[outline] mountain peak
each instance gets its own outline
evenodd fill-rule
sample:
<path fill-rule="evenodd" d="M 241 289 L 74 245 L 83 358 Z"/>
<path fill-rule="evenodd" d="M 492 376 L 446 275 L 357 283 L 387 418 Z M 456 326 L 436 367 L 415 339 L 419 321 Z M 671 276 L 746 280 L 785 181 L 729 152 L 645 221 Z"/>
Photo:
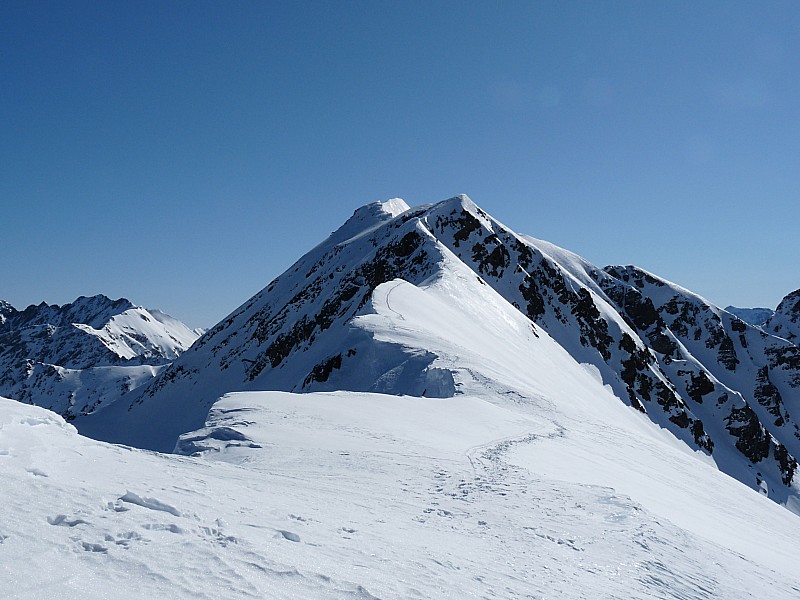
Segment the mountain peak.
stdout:
<path fill-rule="evenodd" d="M 412 570 L 401 575 L 415 588 L 396 587 L 368 564 L 351 595 L 407 597 L 417 590 L 447 589 L 457 596 L 489 596 L 494 588 L 525 597 L 551 589 L 585 597 L 607 582 L 606 596 L 644 598 L 668 592 L 688 598 L 707 588 L 720 597 L 753 596 L 770 580 L 772 597 L 795 598 L 797 589 L 791 558 L 800 530 L 792 518 L 712 467 L 800 514 L 800 482 L 795 478 L 800 454 L 800 346 L 790 341 L 792 316 L 800 314 L 800 289 L 784 298 L 780 338 L 744 322 L 675 284 L 632 265 L 601 269 L 567 250 L 514 232 L 485 213 L 466 194 L 411 209 L 399 198 L 361 206 L 343 225 L 177 357 L 180 324 L 161 312 L 134 307 L 115 315 L 99 329 L 83 324 L 34 326 L 0 335 L 0 394 L 56 409 L 90 437 L 168 452 L 203 455 L 200 462 L 79 441 L 65 423 L 31 407 L 0 402 L 9 463 L 1 461 L 13 492 L 18 528 L 2 532 L 15 547 L 28 537 L 61 544 L 67 571 L 80 549 L 140 563 L 145 552 L 159 560 L 175 534 L 201 559 L 221 548 L 233 566 L 254 561 L 302 574 L 289 584 L 318 597 L 350 591 L 318 568 L 361 560 L 368 549 L 377 567 L 409 563 Z M 567 564 L 550 581 L 526 564 L 500 573 L 483 559 L 506 552 Z M 95 295 L 62 307 L 40 306 L 40 312 L 92 313 L 128 302 Z M 441 558 L 388 563 L 383 557 L 418 557 L 426 539 L 439 530 L 451 543 Z M 218 528 L 229 526 L 206 493 L 211 484 L 225 492 L 231 536 Z M 175 523 L 160 533 L 145 523 L 151 510 L 167 512 Z M 29 521 L 81 528 L 49 527 L 44 537 L 27 535 Z M 65 465 L 64 454 L 88 457 L 91 469 Z M 261 569 L 239 569 L 270 585 L 275 577 Z M 252 520 L 262 528 L 238 544 Z M 88 509 L 63 500 L 69 494 L 90 503 Z M 352 546 L 354 559 L 329 560 Z M 748 588 L 725 577 L 744 572 Z M 309 556 L 306 563 L 283 565 L 295 555 Z M 621 574 L 618 564 L 645 565 Z M 479 582 L 481 587 L 458 588 L 462 581 Z M 378 529 L 386 548 L 373 544 Z M 493 543 L 475 551 L 473 541 Z M 599 565 L 588 578 L 586 563 Z"/>
<path fill-rule="evenodd" d="M 351 217 L 341 226 L 330 235 L 321 245 L 339 244 L 358 236 L 384 223 L 409 210 L 409 206 L 401 199 L 395 198 L 383 202 L 378 201 L 367 204 L 356 209 Z"/>
<path fill-rule="evenodd" d="M 776 312 L 797 317 L 800 316 L 800 288 L 786 295 L 777 307 Z"/>
<path fill-rule="evenodd" d="M 8 302 L 0 305 L 0 394 L 44 406 L 71 418 L 80 412 L 89 412 L 153 378 L 157 372 L 191 345 L 198 336 L 181 322 L 159 311 L 151 312 L 123 298 L 114 300 L 102 294 L 81 297 L 61 306 L 44 302 L 17 312 Z"/>
<path fill-rule="evenodd" d="M 382 202 L 377 202 L 377 203 L 382 211 L 394 217 L 398 216 L 410 209 L 409 205 L 401 198 L 393 198 Z"/>
<path fill-rule="evenodd" d="M 102 294 L 90 296 L 80 296 L 73 302 L 61 305 L 42 302 L 38 305 L 31 305 L 16 314 L 20 323 L 24 322 L 28 325 L 37 325 L 48 324 L 56 326 L 62 326 L 77 323 L 99 328 L 112 317 L 134 307 L 130 301 L 124 298 L 112 299 Z"/>
<path fill-rule="evenodd" d="M 649 416 L 656 426 L 667 430 L 688 447 L 712 457 L 725 471 L 783 504 L 799 490 L 793 480 L 800 448 L 796 432 L 797 347 L 790 344 L 790 330 L 773 338 L 683 288 L 635 266 L 600 268 L 569 252 L 516 233 L 484 212 L 466 194 L 411 209 L 398 199 L 363 205 L 335 232 L 209 332 L 154 379 L 122 402 L 82 419 L 78 427 L 103 439 L 169 452 L 180 433 L 201 427 L 213 401 L 231 390 L 280 390 L 289 392 L 346 391 L 441 397 L 506 386 L 511 379 L 537 397 L 555 397 L 565 378 L 578 380 L 588 364 L 595 375 L 593 397 L 607 386 L 621 402 Z M 565 351 L 573 361 L 559 369 L 532 369 L 534 357 L 547 356 Z"/>
<path fill-rule="evenodd" d="M 445 210 L 448 208 L 459 210 L 464 210 L 471 213 L 485 215 L 486 213 L 475 204 L 467 194 L 458 194 L 457 195 L 437 203 L 434 206 L 440 210 Z"/>
<path fill-rule="evenodd" d="M 800 288 L 786 295 L 778 306 L 774 314 L 764 324 L 764 329 L 768 331 L 795 343 L 800 339 Z"/>

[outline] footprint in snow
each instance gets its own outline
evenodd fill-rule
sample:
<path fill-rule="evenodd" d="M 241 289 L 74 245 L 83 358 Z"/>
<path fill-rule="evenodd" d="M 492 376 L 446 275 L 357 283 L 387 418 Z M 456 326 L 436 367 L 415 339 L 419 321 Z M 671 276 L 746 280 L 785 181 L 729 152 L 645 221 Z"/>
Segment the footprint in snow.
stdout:
<path fill-rule="evenodd" d="M 207 540 L 222 545 L 223 547 L 229 544 L 237 544 L 239 539 L 234 536 L 230 536 L 225 534 L 222 528 L 225 524 L 224 520 L 216 519 L 217 527 L 199 526 L 199 530 Z"/>
<path fill-rule="evenodd" d="M 147 530 L 156 531 L 167 531 L 171 533 L 180 534 L 186 533 L 182 528 L 175 524 L 144 524 L 142 527 Z"/>
<path fill-rule="evenodd" d="M 127 549 L 131 542 L 138 541 L 142 541 L 145 539 L 140 535 L 132 530 L 121 534 L 116 537 L 107 534 L 104 538 L 106 542 L 112 542 L 117 545 Z"/>
<path fill-rule="evenodd" d="M 86 520 L 80 519 L 68 520 L 67 516 L 63 514 L 60 514 L 54 517 L 47 517 L 47 521 L 50 525 L 55 526 L 62 526 L 71 528 L 81 524 L 89 524 Z"/>
<path fill-rule="evenodd" d="M 125 512 L 130 511 L 119 499 L 114 502 L 107 502 L 105 509 L 110 511 L 119 512 Z"/>
<path fill-rule="evenodd" d="M 289 531 L 283 530 L 277 530 L 278 533 L 285 539 L 292 542 L 300 542 L 301 540 L 300 536 L 295 533 Z"/>
<path fill-rule="evenodd" d="M 90 552 L 99 553 L 107 553 L 108 549 L 100 544 L 91 543 L 85 542 L 81 542 L 83 550 Z"/>
<path fill-rule="evenodd" d="M 182 516 L 180 512 L 174 507 L 168 504 L 162 502 L 154 498 L 141 497 L 129 491 L 118 500 L 136 505 L 152 510 L 167 512 L 177 517 Z"/>

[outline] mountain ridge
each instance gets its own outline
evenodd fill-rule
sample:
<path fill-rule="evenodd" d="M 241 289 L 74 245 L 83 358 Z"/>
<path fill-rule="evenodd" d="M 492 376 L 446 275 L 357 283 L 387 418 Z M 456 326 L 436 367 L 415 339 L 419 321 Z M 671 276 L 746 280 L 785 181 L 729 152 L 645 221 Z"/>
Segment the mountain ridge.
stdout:
<path fill-rule="evenodd" d="M 128 389 L 100 387 L 97 406 L 69 406 L 65 416 L 0 397 L 0 472 L 5 510 L 0 513 L 0 544 L 10 559 L 0 564 L 2 587 L 23 598 L 136 596 L 194 598 L 214 588 L 253 598 L 565 597 L 654 598 L 760 598 L 768 586 L 770 597 L 794 599 L 800 586 L 794 557 L 800 525 L 800 489 L 794 477 L 799 348 L 761 327 L 753 327 L 688 290 L 632 265 L 599 267 L 565 249 L 512 231 L 462 196 L 412 209 L 399 201 L 368 205 L 174 359 L 123 355 L 134 347 L 108 337 L 106 365 L 73 370 L 39 363 L 30 378 L 84 387 L 142 369 L 140 382 Z M 135 308 L 110 317 L 113 328 L 37 323 L 22 337 L 43 354 L 64 354 L 57 333 L 95 342 L 125 325 L 168 325 L 170 320 Z M 795 306 L 790 295 L 780 314 L 790 325 Z M 0 317 L 12 311 L 0 302 Z"/>
<path fill-rule="evenodd" d="M 49 408 L 70 419 L 116 400 L 152 377 L 192 344 L 198 335 L 181 322 L 155 309 L 149 310 L 135 305 L 125 298 L 113 300 L 103 295 L 81 296 L 73 302 L 62 305 L 42 303 L 18 310 L 5 301 L 0 307 L 0 394 Z"/>
<path fill-rule="evenodd" d="M 441 357 L 427 350 L 384 340 L 358 325 L 372 319 L 375 290 L 397 279 L 426 290 L 448 269 L 489 288 L 527 319 L 535 332 L 546 332 L 579 363 L 590 364 L 618 397 L 691 448 L 710 457 L 726 473 L 783 504 L 798 493 L 794 478 L 800 446 L 796 389 L 800 383 L 799 348 L 750 325 L 687 290 L 636 267 L 599 267 L 557 246 L 517 234 L 490 216 L 463 194 L 438 203 L 411 208 L 398 200 L 361 207 L 336 231 L 198 340 L 191 349 L 126 400 L 84 420 L 84 431 L 104 439 L 170 451 L 180 433 L 200 428 L 213 401 L 226 392 L 266 389 L 300 392 L 339 390 L 420 395 L 455 395 L 466 382 L 464 369 L 438 367 Z M 453 284 L 452 298 L 467 293 Z M 149 426 L 158 412 L 159 427 Z M 473 376 L 483 378 L 479 365 Z"/>

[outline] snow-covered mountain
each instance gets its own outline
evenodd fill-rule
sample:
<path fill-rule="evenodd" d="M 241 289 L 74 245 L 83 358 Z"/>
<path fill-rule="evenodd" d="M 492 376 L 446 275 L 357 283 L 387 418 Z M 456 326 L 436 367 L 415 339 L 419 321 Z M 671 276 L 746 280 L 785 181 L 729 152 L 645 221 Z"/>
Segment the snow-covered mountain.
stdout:
<path fill-rule="evenodd" d="M 515 233 L 485 213 L 464 195 L 440 203 L 411 209 L 398 200 L 364 206 L 328 238 L 214 328 L 149 384 L 128 395 L 124 402 L 80 421 L 77 426 L 95 438 L 170 451 L 181 433 L 201 427 L 213 402 L 226 392 L 244 390 L 280 390 L 296 392 L 342 390 L 436 397 L 456 396 L 483 380 L 518 394 L 522 384 L 508 378 L 519 377 L 547 337 L 578 363 L 590 366 L 622 402 L 643 413 L 691 449 L 707 456 L 719 469 L 784 505 L 799 493 L 794 477 L 800 448 L 798 387 L 800 383 L 800 349 L 790 341 L 765 333 L 682 288 L 635 267 L 600 268 L 552 244 Z M 387 308 L 406 286 L 425 291 L 445 287 L 444 302 L 481 326 L 479 337 L 498 337 L 524 357 L 515 376 L 505 368 L 501 378 L 486 355 L 470 363 L 460 352 L 465 323 L 440 332 L 432 322 L 429 343 L 374 328 L 385 302 Z M 423 312 L 434 310 L 436 300 L 422 292 L 417 299 Z M 398 319 L 388 330 L 403 332 L 406 325 Z M 516 322 L 513 333 L 505 325 Z"/>
<path fill-rule="evenodd" d="M 763 325 L 764 330 L 786 339 L 796 344 L 800 343 L 800 289 L 787 295 L 780 303 L 775 312 Z"/>
<path fill-rule="evenodd" d="M 749 324 L 757 326 L 763 325 L 775 312 L 774 310 L 767 308 L 760 307 L 754 308 L 747 308 L 735 307 L 730 305 L 724 308 L 728 312 L 738 317 L 742 320 Z"/>
<path fill-rule="evenodd" d="M 135 306 L 126 299 L 112 300 L 102 295 L 81 297 L 72 303 L 61 306 L 44 303 L 17 310 L 6 302 L 0 303 L 0 394 L 53 410 L 68 418 L 89 412 L 113 401 L 152 378 L 193 343 L 199 334 L 179 321 L 157 310 Z"/>
<path fill-rule="evenodd" d="M 790 340 L 746 323 L 691 292 L 633 266 L 598 268 L 563 248 L 513 232 L 462 196 L 412 210 L 398 200 L 364 206 L 329 237 L 141 386 L 73 422 L 83 434 L 52 412 L 0 398 L 0 554 L 0 588 L 11 598 L 447 598 L 798 598 L 796 555 L 800 526 L 796 469 L 798 349 Z M 165 454 L 103 443 L 99 439 L 172 452 Z M 0 306 L 6 324 L 15 313 Z"/>

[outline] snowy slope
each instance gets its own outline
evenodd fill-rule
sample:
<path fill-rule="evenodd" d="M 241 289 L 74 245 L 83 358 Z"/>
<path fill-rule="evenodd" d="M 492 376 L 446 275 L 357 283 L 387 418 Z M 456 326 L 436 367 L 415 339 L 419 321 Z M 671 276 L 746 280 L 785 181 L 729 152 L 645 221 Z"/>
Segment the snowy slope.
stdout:
<path fill-rule="evenodd" d="M 0 309 L 3 318 L 0 322 L 0 393 L 16 399 L 49 408 L 69 418 L 114 401 L 124 394 L 151 379 L 167 364 L 176 358 L 194 342 L 198 335 L 181 322 L 159 311 L 135 306 L 125 299 L 112 300 L 102 295 L 78 298 L 75 302 L 61 306 L 43 303 L 18 311 L 5 302 Z"/>
<path fill-rule="evenodd" d="M 412 210 L 398 200 L 364 206 L 328 238 L 167 365 L 138 365 L 150 370 L 120 399 L 72 421 L 90 436 L 174 453 L 163 454 L 87 439 L 55 413 L 0 398 L 0 589 L 9 598 L 620 598 L 797 598 L 800 593 L 796 556 L 800 531 L 800 494 L 789 449 L 796 429 L 795 344 L 751 326 L 677 285 L 633 267 L 597 267 L 564 249 L 513 232 L 462 196 Z M 53 368 L 63 381 L 78 381 L 104 369 L 133 369 L 112 364 L 81 369 Z M 81 336 L 105 330 L 105 321 L 86 319 Z M 140 316 L 115 320 L 116 335 Z M 5 327 L 15 312 L 0 305 Z"/>
<path fill-rule="evenodd" d="M 399 348 L 375 348 L 369 335 L 353 330 L 349 322 L 367 303 L 375 286 L 399 276 L 418 283 L 436 273 L 441 255 L 435 241 L 409 212 L 399 200 L 362 206 L 348 221 L 273 282 L 200 338 L 191 348 L 147 386 L 123 403 L 79 420 L 78 427 L 92 437 L 170 452 L 179 434 L 202 426 L 211 404 L 226 392 L 249 389 L 314 389 L 315 384 L 325 384 L 337 359 L 354 358 L 359 347 L 368 376 L 359 377 L 352 388 L 361 391 L 407 391 L 377 382 L 383 374 L 410 360 Z M 413 387 L 433 357 L 418 356 L 410 362 L 400 385 Z"/>
<path fill-rule="evenodd" d="M 430 369 L 448 370 L 462 393 L 447 399 L 343 392 L 308 394 L 257 392 L 229 395 L 213 405 L 204 428 L 183 435 L 177 450 L 198 457 L 184 458 L 114 447 L 81 438 L 58 417 L 33 407 L 0 402 L 0 452 L 5 510 L 0 520 L 1 548 L 13 559 L 0 563 L 0 584 L 16 598 L 117 597 L 424 598 L 504 597 L 709 598 L 761 598 L 767 586 L 772 598 L 794 598 L 800 589 L 794 558 L 800 519 L 716 471 L 708 461 L 622 403 L 599 380 L 598 369 L 582 365 L 449 254 L 447 268 L 420 288 L 397 278 L 379 285 L 353 326 L 382 342 L 436 355 Z"/>
<path fill-rule="evenodd" d="M 784 504 L 798 493 L 794 478 L 800 446 L 796 420 L 797 346 L 753 328 L 688 291 L 631 267 L 601 269 L 564 249 L 515 233 L 485 213 L 464 195 L 412 210 L 397 200 L 365 206 L 332 235 L 205 335 L 150 383 L 127 395 L 125 401 L 75 422 L 82 431 L 94 438 L 171 452 L 180 433 L 201 427 L 213 402 L 228 391 L 265 390 L 303 391 L 340 390 L 446 397 L 464 393 L 473 381 L 493 380 L 513 393 L 522 393 L 518 379 L 542 350 L 528 338 L 553 340 L 546 353 L 566 351 L 575 362 L 589 364 L 615 395 L 732 477 Z M 421 310 L 433 311 L 438 301 L 463 320 L 441 331 L 435 326 L 449 321 L 441 317 L 416 330 L 414 345 L 400 337 L 387 338 L 370 326 L 386 284 L 401 286 L 400 280 L 423 293 L 417 297 Z M 516 369 L 496 376 L 494 355 L 479 354 L 473 363 L 458 352 L 459 361 L 449 360 L 453 344 L 463 343 L 464 331 L 490 344 L 496 336 L 515 348 Z M 563 379 L 555 371 L 540 395 L 544 396 Z M 448 292 L 438 297 L 427 292 L 444 286 Z M 417 337 L 426 330 L 432 338 L 423 344 Z M 506 332 L 504 322 L 517 322 L 515 330 Z"/>
<path fill-rule="evenodd" d="M 277 392 L 234 393 L 215 404 L 205 429 L 183 437 L 186 449 L 213 448 L 194 458 L 145 452 L 84 439 L 56 415 L 39 408 L 0 400 L 0 497 L 5 509 L 0 515 L 0 587 L 7 598 L 332 598 L 739 598 L 796 598 L 800 588 L 795 559 L 800 519 L 694 458 L 607 392 L 591 399 L 573 395 L 582 388 L 592 388 L 592 374 L 562 357 L 565 374 L 578 379 L 550 401 L 525 399 L 494 390 L 442 399 L 334 392 L 302 395 Z"/>

